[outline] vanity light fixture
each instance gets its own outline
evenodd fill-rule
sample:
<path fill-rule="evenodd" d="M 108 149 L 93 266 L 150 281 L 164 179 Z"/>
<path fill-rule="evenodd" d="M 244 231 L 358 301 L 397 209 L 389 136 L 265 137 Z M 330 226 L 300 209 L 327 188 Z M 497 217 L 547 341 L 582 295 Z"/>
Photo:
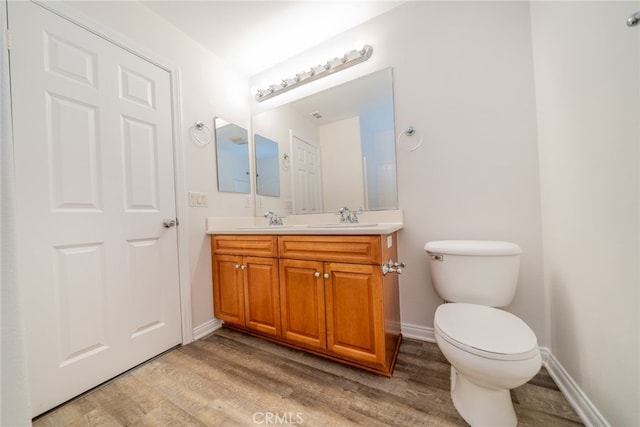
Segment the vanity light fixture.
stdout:
<path fill-rule="evenodd" d="M 372 47 L 366 44 L 360 49 L 356 49 L 348 52 L 341 58 L 334 58 L 323 64 L 318 65 L 295 75 L 295 77 L 283 79 L 280 84 L 273 84 L 265 89 L 259 89 L 254 98 L 259 102 L 263 101 L 307 83 L 340 71 L 367 60 L 372 56 Z"/>

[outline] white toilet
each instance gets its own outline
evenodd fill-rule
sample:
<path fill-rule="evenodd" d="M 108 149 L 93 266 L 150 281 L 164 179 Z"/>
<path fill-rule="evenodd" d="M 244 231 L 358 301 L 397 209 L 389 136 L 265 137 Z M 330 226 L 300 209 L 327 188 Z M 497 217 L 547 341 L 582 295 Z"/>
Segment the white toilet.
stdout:
<path fill-rule="evenodd" d="M 424 247 L 429 256 L 431 276 L 435 290 L 447 303 L 440 305 L 435 312 L 434 325 L 436 342 L 451 366 L 451 396 L 457 411 L 472 426 L 517 426 L 517 418 L 512 404 L 509 390 L 524 384 L 537 374 L 541 366 L 541 358 L 535 334 L 521 319 L 506 311 L 496 308 L 508 305 L 514 297 L 517 284 L 521 249 L 518 245 L 507 242 L 463 240 L 430 241 Z"/>

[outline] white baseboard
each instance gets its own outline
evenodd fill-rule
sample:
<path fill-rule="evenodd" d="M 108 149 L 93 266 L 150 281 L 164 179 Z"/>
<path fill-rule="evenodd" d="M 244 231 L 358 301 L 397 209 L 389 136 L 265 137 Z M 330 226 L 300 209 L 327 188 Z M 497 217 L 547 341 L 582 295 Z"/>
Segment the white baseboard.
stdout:
<path fill-rule="evenodd" d="M 610 425 L 586 395 L 550 351 L 545 347 L 540 348 L 543 364 L 563 394 L 581 419 L 587 427 L 609 427 Z"/>
<path fill-rule="evenodd" d="M 408 338 L 435 343 L 434 328 L 404 323 L 401 323 L 401 330 L 403 337 Z"/>
<path fill-rule="evenodd" d="M 193 329 L 193 339 L 196 340 L 202 338 L 223 326 L 220 320 L 214 318 L 198 326 Z"/>

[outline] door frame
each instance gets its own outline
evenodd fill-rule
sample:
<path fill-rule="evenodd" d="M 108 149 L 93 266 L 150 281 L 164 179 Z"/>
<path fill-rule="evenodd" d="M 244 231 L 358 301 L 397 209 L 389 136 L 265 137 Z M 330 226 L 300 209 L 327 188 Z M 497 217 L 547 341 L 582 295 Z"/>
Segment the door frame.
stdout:
<path fill-rule="evenodd" d="M 170 77 L 171 97 L 172 134 L 175 198 L 176 215 L 180 223 L 177 230 L 178 275 L 179 285 L 181 318 L 182 344 L 187 344 L 193 341 L 192 315 L 190 281 L 188 226 L 188 217 L 185 176 L 184 155 L 184 145 L 182 127 L 181 75 L 179 67 L 165 58 L 140 45 L 126 36 L 98 22 L 77 10 L 58 2 L 45 2 L 41 0 L 30 0 L 35 4 L 57 15 L 138 57 L 168 72 Z"/>

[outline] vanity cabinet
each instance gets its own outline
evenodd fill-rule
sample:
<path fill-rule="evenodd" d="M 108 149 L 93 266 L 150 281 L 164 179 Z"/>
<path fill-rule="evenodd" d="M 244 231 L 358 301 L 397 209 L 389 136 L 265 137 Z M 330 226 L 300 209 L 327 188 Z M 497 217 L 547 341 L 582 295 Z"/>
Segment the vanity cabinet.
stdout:
<path fill-rule="evenodd" d="M 272 236 L 243 236 L 238 239 L 230 239 L 226 236 L 218 236 L 212 240 L 212 269 L 214 285 L 214 313 L 216 317 L 228 323 L 265 334 L 275 336 L 280 336 L 280 311 L 278 269 L 278 261 L 276 257 L 276 239 Z"/>
<path fill-rule="evenodd" d="M 311 349 L 326 350 L 325 291 L 324 266 L 322 262 L 291 259 L 280 259 L 280 281 L 282 336 L 288 341 Z"/>
<path fill-rule="evenodd" d="M 318 319 L 323 324 L 325 331 L 322 344 L 328 354 L 384 370 L 389 368 L 390 358 L 386 351 L 385 319 L 384 312 L 385 304 L 390 305 L 397 303 L 392 299 L 385 302 L 382 291 L 386 287 L 394 288 L 397 295 L 397 275 L 393 274 L 383 279 L 381 268 L 382 260 L 390 257 L 397 258 L 395 248 L 395 234 L 389 236 L 391 247 L 382 252 L 382 236 L 280 236 L 278 242 L 281 267 L 281 298 L 284 302 L 286 297 L 282 287 L 284 281 L 288 290 L 301 282 L 283 279 L 282 264 L 296 259 L 299 267 L 308 267 L 310 272 L 314 270 L 317 286 L 324 300 L 324 316 Z M 286 303 L 290 306 L 296 306 L 306 296 L 302 295 L 295 299 L 289 296 Z M 283 329 L 285 332 L 288 326 L 283 316 Z M 399 324 L 396 330 L 393 334 L 399 338 Z M 397 312 L 399 322 L 399 308 Z"/>
<path fill-rule="evenodd" d="M 335 263 L 328 263 L 325 268 L 327 277 L 325 285 L 326 318 L 327 330 L 327 349 L 333 354 L 368 364 L 385 366 L 385 339 L 382 289 L 380 285 L 382 274 L 379 266 Z"/>
<path fill-rule="evenodd" d="M 326 357 L 389 376 L 393 370 L 401 338 L 397 273 L 383 275 L 381 265 L 391 259 L 397 260 L 396 233 L 382 236 L 351 236 L 282 235 L 276 236 L 212 235 L 215 315 L 229 327 L 258 335 Z M 249 240 L 273 237 L 275 246 L 268 260 L 277 260 L 276 285 L 265 286 L 266 279 L 257 280 L 264 286 L 255 286 L 259 290 L 254 298 L 247 298 L 246 291 L 252 288 L 251 279 L 241 267 L 235 268 L 241 257 L 243 262 L 255 256 L 242 250 L 255 250 Z M 250 322 L 249 309 L 257 312 L 255 307 L 263 307 L 257 325 Z M 280 317 L 277 326 L 265 333 L 265 323 L 272 323 L 272 317 L 276 312 Z M 235 245 L 233 257 L 226 253 L 225 247 L 231 244 Z M 267 308 L 265 304 L 267 300 L 279 306 L 272 305 Z M 277 299 L 273 294 L 277 288 L 279 295 Z M 244 309 L 244 316 L 237 314 Z"/>

